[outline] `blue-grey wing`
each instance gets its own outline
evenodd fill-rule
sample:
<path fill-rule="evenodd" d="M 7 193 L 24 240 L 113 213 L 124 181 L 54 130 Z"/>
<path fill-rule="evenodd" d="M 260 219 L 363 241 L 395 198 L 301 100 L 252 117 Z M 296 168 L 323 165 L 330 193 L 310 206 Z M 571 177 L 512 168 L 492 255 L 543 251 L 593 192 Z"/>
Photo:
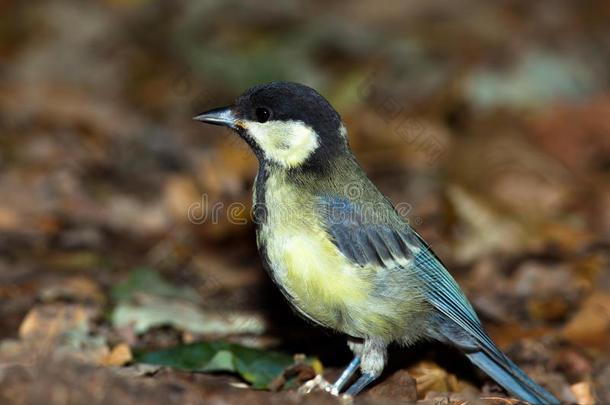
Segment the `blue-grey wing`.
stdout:
<path fill-rule="evenodd" d="M 333 197 L 325 195 L 320 197 L 320 215 L 327 231 L 338 248 L 348 259 L 358 266 L 373 265 L 389 268 L 393 266 L 399 267 L 408 262 L 408 269 L 413 276 L 413 281 L 421 293 L 436 310 L 450 319 L 465 332 L 467 337 L 474 339 L 473 345 L 488 349 L 493 353 L 497 352 L 491 340 L 484 331 L 472 307 L 455 281 L 438 258 L 417 232 L 396 214 L 388 218 L 383 216 L 383 210 L 370 210 L 344 198 Z"/>

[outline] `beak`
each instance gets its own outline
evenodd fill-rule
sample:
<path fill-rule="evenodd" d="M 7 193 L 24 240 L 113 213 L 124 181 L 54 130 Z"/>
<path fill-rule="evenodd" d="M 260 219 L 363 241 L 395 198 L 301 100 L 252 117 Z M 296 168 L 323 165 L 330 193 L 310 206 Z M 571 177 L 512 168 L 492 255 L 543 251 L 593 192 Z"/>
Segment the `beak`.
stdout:
<path fill-rule="evenodd" d="M 202 122 L 211 124 L 216 125 L 226 126 L 235 130 L 245 129 L 244 124 L 235 118 L 231 111 L 231 107 L 219 107 L 221 108 L 212 109 L 192 118 Z"/>

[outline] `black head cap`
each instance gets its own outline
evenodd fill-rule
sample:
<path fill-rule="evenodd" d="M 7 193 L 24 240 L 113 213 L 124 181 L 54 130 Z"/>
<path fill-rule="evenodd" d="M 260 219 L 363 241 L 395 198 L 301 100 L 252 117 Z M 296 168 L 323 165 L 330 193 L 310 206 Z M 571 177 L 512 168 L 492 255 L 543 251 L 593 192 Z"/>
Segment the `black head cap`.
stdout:
<path fill-rule="evenodd" d="M 270 115 L 269 120 L 298 120 L 303 122 L 316 130 L 319 134 L 338 131 L 341 125 L 341 118 L 328 101 L 315 90 L 302 84 L 291 82 L 272 82 L 254 87 L 248 90 L 235 101 L 233 110 L 236 116 L 253 120 L 257 120 L 257 108 L 268 108 Z"/>
<path fill-rule="evenodd" d="M 339 115 L 326 99 L 313 89 L 301 84 L 290 82 L 273 82 L 257 86 L 248 90 L 234 102 L 231 106 L 212 110 L 195 117 L 196 120 L 212 124 L 229 126 L 240 134 L 250 145 L 261 162 L 265 162 L 265 154 L 257 143 L 250 135 L 247 126 L 247 122 L 255 122 L 264 123 L 271 121 L 289 122 L 294 121 L 304 124 L 315 131 L 319 144 L 303 164 L 299 164 L 299 169 L 315 168 L 321 168 L 337 156 L 349 150 L 348 140 L 341 119 Z"/>
<path fill-rule="evenodd" d="M 320 138 L 321 147 L 312 155 L 309 163 L 315 165 L 321 164 L 325 160 L 330 159 L 339 152 L 349 148 L 345 134 L 342 130 L 342 121 L 340 116 L 327 100 L 315 90 L 299 83 L 278 81 L 264 84 L 249 89 L 235 101 L 231 109 L 236 117 L 253 121 L 259 120 L 263 109 L 267 111 L 268 117 L 263 116 L 263 119 L 285 121 L 301 121 L 308 126 L 314 129 Z"/>

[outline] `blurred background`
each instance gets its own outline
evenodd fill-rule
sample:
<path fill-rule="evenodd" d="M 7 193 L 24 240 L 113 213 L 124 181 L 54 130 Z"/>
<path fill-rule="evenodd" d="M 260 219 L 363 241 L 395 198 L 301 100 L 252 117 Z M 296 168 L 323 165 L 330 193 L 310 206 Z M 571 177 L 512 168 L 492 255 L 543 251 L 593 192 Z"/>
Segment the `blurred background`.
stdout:
<path fill-rule="evenodd" d="M 433 247 L 470 298 L 491 336 L 523 369 L 564 401 L 610 403 L 610 10 L 608 1 L 555 2 L 501 1 L 366 2 L 282 1 L 275 2 L 118 0 L 80 1 L 2 1 L 0 11 L 0 397 L 12 403 L 127 403 L 135 397 L 154 403 L 199 403 L 213 397 L 218 401 L 290 401 L 280 393 L 234 388 L 243 381 L 234 374 L 206 375 L 138 367 L 132 353 L 199 341 L 219 340 L 317 357 L 331 377 L 351 358 L 343 337 L 313 327 L 296 317 L 264 273 L 257 255 L 249 209 L 257 162 L 247 147 L 230 131 L 194 122 L 191 117 L 207 109 L 228 104 L 249 87 L 272 80 L 296 81 L 318 89 L 342 115 L 356 156 L 380 190 L 406 209 L 406 217 Z M 399 350 L 377 392 L 391 400 L 435 398 L 435 393 L 462 392 L 502 396 L 502 391 L 449 348 L 423 344 L 419 351 Z M 406 378 L 418 392 L 406 392 Z M 332 400 L 316 396 L 316 404 Z"/>

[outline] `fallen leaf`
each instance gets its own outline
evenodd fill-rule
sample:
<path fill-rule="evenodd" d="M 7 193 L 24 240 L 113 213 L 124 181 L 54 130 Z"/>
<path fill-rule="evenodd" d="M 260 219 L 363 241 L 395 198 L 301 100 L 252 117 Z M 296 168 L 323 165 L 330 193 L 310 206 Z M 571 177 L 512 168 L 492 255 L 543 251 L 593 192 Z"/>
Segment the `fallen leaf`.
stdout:
<path fill-rule="evenodd" d="M 96 282 L 86 277 L 80 276 L 65 278 L 60 283 L 52 284 L 40 290 L 40 297 L 43 301 L 48 302 L 55 301 L 59 299 L 66 299 L 74 301 L 87 302 L 87 301 L 96 303 L 102 305 L 104 305 L 106 301 L 106 297 L 101 288 Z"/>
<path fill-rule="evenodd" d="M 256 389 L 267 388 L 272 381 L 283 373 L 286 368 L 295 364 L 295 360 L 293 356 L 283 353 L 247 347 L 235 344 L 222 342 L 200 342 L 188 345 L 182 345 L 163 350 L 136 355 L 134 361 L 137 362 L 167 366 L 182 370 L 206 372 L 236 372 Z M 313 359 L 308 359 L 307 363 L 312 364 Z"/>
<path fill-rule="evenodd" d="M 265 322 L 261 314 L 234 312 L 227 313 L 204 311 L 198 306 L 189 302 L 183 302 L 176 300 L 159 300 L 151 299 L 139 304 L 121 303 L 112 312 L 112 324 L 117 327 L 132 325 L 136 333 L 142 333 L 154 327 L 169 325 L 180 331 L 189 331 L 193 333 L 225 335 L 234 334 L 262 334 L 265 329 Z"/>
<path fill-rule="evenodd" d="M 496 212 L 481 199 L 476 198 L 464 189 L 457 186 L 451 186 L 448 191 L 449 199 L 458 218 L 465 226 L 464 232 L 455 243 L 455 259 L 461 262 L 468 262 L 491 252 L 499 252 L 510 253 L 518 251 L 524 244 L 526 239 L 524 229 L 516 222 L 507 217 L 502 216 Z"/>
<path fill-rule="evenodd" d="M 547 299 L 532 298 L 527 301 L 527 309 L 531 318 L 539 320 L 550 321 L 555 321 L 563 319 L 568 312 L 569 308 L 568 304 L 565 301 L 558 297 L 551 297 Z"/>
<path fill-rule="evenodd" d="M 415 378 L 416 382 L 418 398 L 425 398 L 429 392 L 448 392 L 477 391 L 474 386 L 464 381 L 459 380 L 455 375 L 448 372 L 436 364 L 428 361 L 423 361 L 408 369 L 410 375 Z"/>
<path fill-rule="evenodd" d="M 278 391 L 283 387 L 292 387 L 301 385 L 304 382 L 312 379 L 322 373 L 317 373 L 315 367 L 304 362 L 304 357 L 301 361 L 295 354 L 295 364 L 284 369 L 284 371 L 278 376 L 273 379 L 268 385 L 269 391 Z"/>
<path fill-rule="evenodd" d="M 133 357 L 131 351 L 129 347 L 126 343 L 121 343 L 113 348 L 110 353 L 103 357 L 99 359 L 100 364 L 106 366 L 122 366 L 131 361 Z"/>
<path fill-rule="evenodd" d="M 562 333 L 565 338 L 574 343 L 589 347 L 594 347 L 606 351 L 610 346 L 610 295 L 602 292 L 596 292 L 587 298 L 583 303 L 580 309 L 575 313 L 570 321 L 563 328 Z"/>
<path fill-rule="evenodd" d="M 136 333 L 141 333 L 158 326 L 172 326 L 177 330 L 200 334 L 226 335 L 233 334 L 260 334 L 266 329 L 266 323 L 261 314 L 245 312 L 205 310 L 200 306 L 202 300 L 196 291 L 190 287 L 184 286 L 175 286 L 169 283 L 152 270 L 143 268 L 132 271 L 128 279 L 113 288 L 112 295 L 119 302 L 112 312 L 111 318 L 114 326 L 120 328 L 131 325 Z"/>
<path fill-rule="evenodd" d="M 92 314 L 86 307 L 75 305 L 62 305 L 54 304 L 34 307 L 25 317 L 19 329 L 20 340 L 13 346 L 9 346 L 7 350 L 2 350 L 1 357 L 8 356 L 11 362 L 22 364 L 30 364 L 42 358 L 52 355 L 62 358 L 70 358 L 89 363 L 97 363 L 99 358 L 109 354 L 104 337 L 91 334 L 90 326 Z"/>
<path fill-rule="evenodd" d="M 26 315 L 19 328 L 19 337 L 22 339 L 35 339 L 41 341 L 54 339 L 68 332 L 76 330 L 84 331 L 88 331 L 88 316 L 85 309 L 79 306 L 48 305 L 35 307 Z"/>
<path fill-rule="evenodd" d="M 576 398 L 579 405 L 592 405 L 596 403 L 591 383 L 587 381 L 583 381 L 572 385 L 569 387 Z"/>

